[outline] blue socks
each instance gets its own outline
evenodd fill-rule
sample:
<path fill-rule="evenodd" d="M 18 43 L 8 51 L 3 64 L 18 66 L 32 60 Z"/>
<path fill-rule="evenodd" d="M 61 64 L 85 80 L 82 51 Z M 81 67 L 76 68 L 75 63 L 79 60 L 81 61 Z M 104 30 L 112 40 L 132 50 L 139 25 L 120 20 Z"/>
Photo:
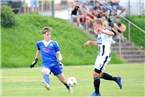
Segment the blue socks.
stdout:
<path fill-rule="evenodd" d="M 50 83 L 49 75 L 48 74 L 44 74 L 43 77 L 43 78 L 47 84 L 51 84 Z"/>
<path fill-rule="evenodd" d="M 43 77 L 43 78 L 47 84 L 51 84 L 50 83 L 49 75 L 48 74 L 44 74 Z M 69 85 L 68 87 L 67 83 L 64 83 L 64 85 L 65 85 L 67 89 L 69 89 Z"/>

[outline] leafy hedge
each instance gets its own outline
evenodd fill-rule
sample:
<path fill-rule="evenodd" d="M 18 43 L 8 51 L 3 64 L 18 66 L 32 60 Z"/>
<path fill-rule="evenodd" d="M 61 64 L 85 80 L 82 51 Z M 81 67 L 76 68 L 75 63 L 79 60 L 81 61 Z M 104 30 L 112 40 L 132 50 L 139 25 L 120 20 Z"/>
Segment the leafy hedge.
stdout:
<path fill-rule="evenodd" d="M 15 26 L 16 23 L 15 14 L 10 7 L 4 5 L 0 7 L 1 13 L 1 26 L 4 27 L 11 27 Z"/>

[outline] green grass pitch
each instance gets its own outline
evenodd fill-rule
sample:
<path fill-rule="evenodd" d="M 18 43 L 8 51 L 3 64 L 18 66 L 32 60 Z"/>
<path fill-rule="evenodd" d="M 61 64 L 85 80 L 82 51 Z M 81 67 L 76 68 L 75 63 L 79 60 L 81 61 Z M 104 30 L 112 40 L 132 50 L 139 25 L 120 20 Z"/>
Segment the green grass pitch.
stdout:
<path fill-rule="evenodd" d="M 64 86 L 60 83 L 56 77 L 51 74 L 50 79 L 51 77 L 51 89 L 52 90 L 48 91 L 43 87 L 41 83 L 42 77 L 40 72 L 41 68 L 40 67 L 36 67 L 32 69 L 28 68 L 5 68 L 1 69 L 2 73 L 2 97 L 46 97 L 44 96 L 53 97 L 57 97 L 59 96 L 64 97 L 68 97 L 72 96 L 77 97 L 89 97 L 90 94 L 94 91 L 93 88 L 93 80 L 92 75 L 93 69 L 93 65 L 88 65 L 90 66 L 68 66 L 64 67 L 64 73 L 66 77 L 68 77 L 72 76 L 77 78 L 78 82 L 78 83 L 73 89 L 74 92 L 71 94 L 69 94 Z M 145 84 L 144 77 L 145 79 L 144 71 L 145 69 L 144 64 L 117 64 L 115 65 L 109 64 L 106 68 L 105 72 L 107 72 L 115 76 L 116 76 L 120 75 L 122 78 L 123 88 L 124 89 L 120 90 L 116 83 L 112 81 L 108 81 L 101 79 L 101 93 L 102 97 L 144 97 L 144 95 L 145 89 L 144 91 Z"/>

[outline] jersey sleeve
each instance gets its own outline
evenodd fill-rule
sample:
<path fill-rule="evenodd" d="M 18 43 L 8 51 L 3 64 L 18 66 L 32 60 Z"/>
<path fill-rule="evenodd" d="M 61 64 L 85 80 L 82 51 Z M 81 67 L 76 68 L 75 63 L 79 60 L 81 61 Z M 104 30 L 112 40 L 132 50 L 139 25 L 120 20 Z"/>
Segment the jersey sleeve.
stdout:
<path fill-rule="evenodd" d="M 54 42 L 54 48 L 56 53 L 59 52 L 60 52 L 59 46 L 57 42 L 55 40 Z"/>
<path fill-rule="evenodd" d="M 36 44 L 38 50 L 40 50 L 39 43 L 38 41 Z"/>

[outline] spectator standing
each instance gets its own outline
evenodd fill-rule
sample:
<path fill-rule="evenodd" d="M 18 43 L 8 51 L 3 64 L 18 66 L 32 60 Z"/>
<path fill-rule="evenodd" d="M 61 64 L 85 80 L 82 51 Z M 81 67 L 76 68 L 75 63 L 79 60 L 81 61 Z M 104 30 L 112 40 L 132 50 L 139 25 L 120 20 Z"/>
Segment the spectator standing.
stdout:
<path fill-rule="evenodd" d="M 31 10 L 33 12 L 38 12 L 39 10 L 39 0 L 30 0 Z"/>

